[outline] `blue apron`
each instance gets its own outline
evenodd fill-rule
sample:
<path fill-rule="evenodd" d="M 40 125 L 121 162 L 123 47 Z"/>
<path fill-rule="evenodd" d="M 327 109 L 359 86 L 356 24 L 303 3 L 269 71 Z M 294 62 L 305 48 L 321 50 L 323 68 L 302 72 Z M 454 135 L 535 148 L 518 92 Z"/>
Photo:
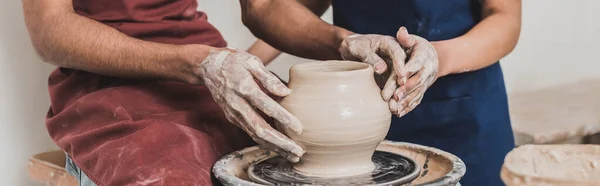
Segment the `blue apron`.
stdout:
<path fill-rule="evenodd" d="M 460 184 L 467 186 L 476 186 L 483 185 L 488 186 L 503 185 L 499 177 L 501 166 L 505 156 L 514 146 L 513 137 L 508 110 L 507 97 L 501 68 L 498 62 L 488 67 L 477 71 L 447 76 L 438 79 L 427 91 L 420 105 L 411 112 L 401 118 L 394 117 L 387 139 L 415 143 L 435 147 L 457 155 L 466 163 L 467 171 Z M 333 0 L 334 24 L 357 33 L 368 34 L 378 34 L 394 36 L 400 26 L 405 26 L 411 34 L 415 34 L 432 41 L 446 40 L 461 36 L 467 32 L 481 20 L 481 3 L 477 0 Z"/>

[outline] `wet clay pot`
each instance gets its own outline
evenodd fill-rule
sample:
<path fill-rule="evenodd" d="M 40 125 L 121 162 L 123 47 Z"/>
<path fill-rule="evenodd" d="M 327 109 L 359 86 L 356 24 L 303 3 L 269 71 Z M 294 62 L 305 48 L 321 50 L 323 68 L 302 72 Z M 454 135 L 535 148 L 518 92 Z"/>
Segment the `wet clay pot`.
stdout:
<path fill-rule="evenodd" d="M 281 101 L 281 105 L 299 119 L 304 127 L 301 134 L 285 131 L 290 138 L 303 147 L 306 152 L 294 166 L 294 170 L 302 174 L 306 174 L 327 177 L 335 177 L 350 176 L 370 173 L 375 168 L 371 158 L 376 148 L 385 137 L 390 127 L 391 115 L 387 102 L 382 99 L 379 88 L 374 79 L 374 71 L 368 64 L 346 61 L 326 61 L 297 64 L 290 69 L 290 78 L 289 87 L 293 92 Z"/>

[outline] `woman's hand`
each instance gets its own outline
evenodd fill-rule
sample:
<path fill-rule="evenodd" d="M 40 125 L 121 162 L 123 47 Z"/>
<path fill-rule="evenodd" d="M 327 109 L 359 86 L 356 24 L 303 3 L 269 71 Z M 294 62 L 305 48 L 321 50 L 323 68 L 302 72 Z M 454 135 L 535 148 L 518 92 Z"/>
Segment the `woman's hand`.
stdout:
<path fill-rule="evenodd" d="M 425 92 L 435 81 L 437 77 L 439 64 L 437 52 L 432 44 L 424 38 L 414 35 L 409 35 L 405 27 L 401 27 L 397 33 L 397 38 L 401 46 L 406 49 L 406 53 L 410 56 L 409 60 L 399 72 L 396 72 L 398 76 L 399 87 L 394 93 L 394 99 L 390 99 L 389 97 L 384 97 L 385 100 L 389 99 L 390 110 L 399 117 L 403 116 L 414 109 L 421 101 Z M 391 84 L 385 86 L 394 87 L 395 85 Z"/>
<path fill-rule="evenodd" d="M 382 81 L 386 84 L 382 91 L 382 96 L 387 102 L 393 94 L 397 86 L 392 86 L 401 82 L 397 82 L 398 79 L 396 73 L 400 72 L 404 67 L 406 56 L 405 52 L 398 42 L 398 40 L 390 36 L 378 35 L 367 35 L 355 34 L 345 38 L 341 44 L 339 50 L 343 59 L 349 60 L 360 61 L 370 64 L 378 75 L 376 78 L 381 87 Z"/>
<path fill-rule="evenodd" d="M 304 152 L 302 148 L 290 139 L 273 128 L 264 120 L 256 109 L 261 111 L 274 119 L 292 131 L 298 133 L 302 132 L 302 127 L 299 120 L 261 90 L 261 87 L 255 82 L 256 78 L 266 90 L 274 95 L 283 97 L 289 95 L 291 90 L 286 87 L 276 76 L 269 72 L 260 60 L 256 57 L 245 52 L 225 49 L 212 49 L 207 58 L 199 65 L 200 75 L 203 83 L 210 91 L 214 100 L 220 105 L 229 121 L 235 124 L 246 132 L 258 143 L 262 146 L 277 153 L 293 162 L 297 162 Z"/>

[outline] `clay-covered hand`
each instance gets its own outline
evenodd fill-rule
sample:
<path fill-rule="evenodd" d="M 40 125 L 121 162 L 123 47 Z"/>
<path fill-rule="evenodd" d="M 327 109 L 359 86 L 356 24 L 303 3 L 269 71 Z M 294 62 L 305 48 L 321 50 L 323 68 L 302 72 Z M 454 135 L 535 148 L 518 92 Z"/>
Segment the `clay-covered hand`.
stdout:
<path fill-rule="evenodd" d="M 370 34 L 368 35 L 355 34 L 347 37 L 342 42 L 339 50 L 343 59 L 348 60 L 361 61 L 370 64 L 378 75 L 376 79 L 380 85 L 383 84 L 379 80 L 383 79 L 385 86 L 382 91 L 382 97 L 389 99 L 393 94 L 397 86 L 397 78 L 396 74 L 401 71 L 404 67 L 406 56 L 405 52 L 396 38 L 390 36 Z"/>
<path fill-rule="evenodd" d="M 277 96 L 283 97 L 289 95 L 291 91 L 274 75 L 269 71 L 257 57 L 243 51 L 212 49 L 209 55 L 199 66 L 199 73 L 204 84 L 210 91 L 214 100 L 220 105 L 229 121 L 235 124 L 246 132 L 258 143 L 262 146 L 277 153 L 293 162 L 297 162 L 304 152 L 302 148 L 290 139 L 270 126 L 260 115 L 259 110 L 276 120 L 284 126 L 297 133 L 302 132 L 302 127 L 298 119 L 283 108 L 263 91 L 255 79 L 269 92 Z"/>
<path fill-rule="evenodd" d="M 433 84 L 437 77 L 438 69 L 438 56 L 434 47 L 430 42 L 423 38 L 415 35 L 410 35 L 405 28 L 401 27 L 397 33 L 397 38 L 403 48 L 407 50 L 407 55 L 409 55 L 409 61 L 404 66 L 398 74 L 398 82 L 405 82 L 400 84 L 400 86 L 394 93 L 394 99 L 390 99 L 389 103 L 391 111 L 399 117 L 403 116 L 414 109 L 421 101 L 427 89 Z"/>

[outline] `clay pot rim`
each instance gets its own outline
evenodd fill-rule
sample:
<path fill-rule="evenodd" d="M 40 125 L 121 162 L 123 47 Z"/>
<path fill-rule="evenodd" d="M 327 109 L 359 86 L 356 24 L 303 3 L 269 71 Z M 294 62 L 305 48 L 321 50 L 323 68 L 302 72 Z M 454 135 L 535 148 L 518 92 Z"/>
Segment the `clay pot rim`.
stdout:
<path fill-rule="evenodd" d="M 374 72 L 373 68 L 368 64 L 361 62 L 351 61 L 331 60 L 326 61 L 318 61 L 302 63 L 297 64 L 293 65 L 290 69 L 290 78 L 292 73 L 302 76 L 356 76 L 359 74 L 373 74 Z"/>
<path fill-rule="evenodd" d="M 545 183 L 552 182 L 562 184 L 580 184 L 584 185 L 597 184 L 597 181 L 589 180 L 583 180 L 585 181 L 577 180 L 567 180 L 558 178 L 550 177 L 546 177 L 535 175 L 528 174 L 513 166 L 508 164 L 504 163 L 502 170 L 502 176 L 506 176 L 503 174 L 509 174 L 513 177 L 517 178 L 520 180 L 526 180 L 536 182 Z M 571 149 L 579 149 L 582 147 L 591 147 L 600 150 L 600 146 L 596 145 L 586 144 L 551 144 L 543 145 L 531 144 L 527 144 L 518 147 L 509 152 L 506 156 L 504 162 L 506 162 L 517 156 L 522 156 L 522 154 L 516 154 L 516 153 L 525 149 L 525 148 L 548 149 L 555 149 L 560 146 L 565 147 Z"/>

